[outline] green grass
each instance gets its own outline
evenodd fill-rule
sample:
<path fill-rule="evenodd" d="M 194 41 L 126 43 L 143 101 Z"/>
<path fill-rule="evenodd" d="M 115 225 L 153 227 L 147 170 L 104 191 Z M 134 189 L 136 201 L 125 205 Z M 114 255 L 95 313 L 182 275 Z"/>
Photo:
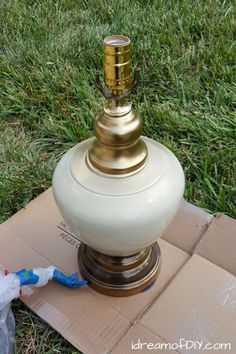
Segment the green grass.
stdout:
<path fill-rule="evenodd" d="M 236 130 L 235 105 L 235 58 L 236 48 L 233 40 L 235 32 L 234 1 L 200 0 L 167 1 L 61 0 L 2 0 L 0 4 L 1 31 L 0 98 L 0 221 L 5 220 L 44 190 L 50 186 L 53 169 L 62 154 L 76 143 L 91 136 L 93 119 L 102 107 L 103 101 L 94 85 L 94 71 L 102 66 L 102 39 L 109 34 L 127 34 L 133 42 L 133 61 L 141 66 L 141 81 L 133 96 L 134 108 L 140 112 L 143 120 L 144 134 L 161 142 L 174 151 L 184 167 L 186 176 L 186 199 L 212 213 L 223 212 L 231 216 L 236 216 L 235 201 L 236 152 L 235 147 Z M 17 321 L 17 333 L 18 353 L 78 353 L 69 344 L 21 305 L 14 305 Z"/>

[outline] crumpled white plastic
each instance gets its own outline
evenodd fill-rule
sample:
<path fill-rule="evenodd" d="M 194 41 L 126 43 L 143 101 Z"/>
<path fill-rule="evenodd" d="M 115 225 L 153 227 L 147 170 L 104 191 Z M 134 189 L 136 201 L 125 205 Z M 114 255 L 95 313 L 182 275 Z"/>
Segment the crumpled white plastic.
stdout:
<path fill-rule="evenodd" d="M 12 354 L 14 342 L 15 325 L 15 321 L 14 316 L 10 307 L 11 303 L 11 300 L 19 296 L 20 292 L 20 282 L 18 278 L 13 274 L 5 275 L 5 269 L 0 266 L 0 354 Z"/>
<path fill-rule="evenodd" d="M 74 288 L 87 284 L 87 280 L 79 280 L 76 274 L 72 274 L 68 276 L 58 270 L 53 266 L 46 268 L 36 268 L 28 270 L 23 269 L 15 273 L 11 273 L 7 274 L 6 270 L 0 265 L 0 354 L 12 354 L 14 341 L 15 323 L 14 316 L 10 307 L 12 300 L 20 296 L 21 285 L 31 284 L 36 287 L 41 287 L 46 285 L 48 281 L 53 279 L 69 287 Z"/>
<path fill-rule="evenodd" d="M 20 278 L 16 274 L 12 273 L 7 274 L 4 268 L 0 264 L 0 354 L 12 354 L 13 347 L 14 343 L 15 323 L 14 316 L 11 309 L 11 301 L 16 298 L 20 297 L 20 287 L 21 289 Z M 33 285 L 37 287 L 45 286 L 53 277 L 53 273 L 56 267 L 49 267 L 45 269 L 43 268 L 37 268 L 33 269 L 33 273 L 39 277 L 37 284 Z"/>

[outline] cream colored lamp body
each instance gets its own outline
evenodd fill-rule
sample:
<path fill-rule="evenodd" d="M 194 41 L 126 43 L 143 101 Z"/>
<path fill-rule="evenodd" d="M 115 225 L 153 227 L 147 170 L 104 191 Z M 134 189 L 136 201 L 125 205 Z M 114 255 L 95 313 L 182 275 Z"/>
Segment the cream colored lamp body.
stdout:
<path fill-rule="evenodd" d="M 157 142 L 145 137 L 140 137 L 141 125 L 140 119 L 133 111 L 124 94 L 125 76 L 129 85 L 130 72 L 125 70 L 127 65 L 127 56 L 129 52 L 129 41 L 126 37 L 114 36 L 108 38 L 105 42 L 105 82 L 110 90 L 110 96 L 103 112 L 95 121 L 95 137 L 82 142 L 71 149 L 62 157 L 55 170 L 53 178 L 53 190 L 56 202 L 63 217 L 73 233 L 82 243 L 79 254 L 79 264 L 81 273 L 91 281 L 91 286 L 97 290 L 109 295 L 120 296 L 130 295 L 141 291 L 151 284 L 156 278 L 160 264 L 160 252 L 156 242 L 174 216 L 179 206 L 183 195 L 185 182 L 182 167 L 172 152 Z M 122 82 L 124 86 L 119 92 L 119 87 L 109 87 L 109 68 L 106 70 L 106 50 L 112 49 L 119 47 L 113 57 L 122 55 L 118 50 L 123 50 L 123 79 L 117 82 Z M 116 59 L 110 65 L 114 67 Z"/>

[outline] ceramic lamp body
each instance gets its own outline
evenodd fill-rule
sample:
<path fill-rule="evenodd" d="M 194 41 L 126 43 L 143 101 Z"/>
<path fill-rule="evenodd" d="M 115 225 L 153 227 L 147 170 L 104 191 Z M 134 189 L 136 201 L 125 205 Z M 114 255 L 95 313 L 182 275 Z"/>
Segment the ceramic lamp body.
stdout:
<path fill-rule="evenodd" d="M 53 178 L 53 191 L 57 204 L 64 219 L 73 233 L 83 243 L 104 254 L 123 257 L 135 254 L 152 244 L 159 238 L 176 213 L 183 195 L 185 182 L 182 167 L 172 152 L 162 145 L 150 139 L 142 137 L 148 149 L 148 159 L 142 169 L 129 175 L 117 176 L 101 173 L 91 166 L 88 159 L 88 149 L 94 138 L 84 141 L 68 151 L 62 158 L 56 167 Z"/>

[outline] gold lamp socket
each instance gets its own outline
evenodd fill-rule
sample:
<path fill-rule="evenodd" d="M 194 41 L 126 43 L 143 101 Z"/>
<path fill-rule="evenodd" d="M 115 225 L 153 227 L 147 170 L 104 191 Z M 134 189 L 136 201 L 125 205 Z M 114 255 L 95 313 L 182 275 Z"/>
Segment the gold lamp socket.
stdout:
<path fill-rule="evenodd" d="M 104 38 L 104 80 L 106 85 L 114 94 L 119 93 L 125 90 L 129 85 L 131 81 L 131 51 L 130 40 L 128 37 L 120 35 L 112 35 Z"/>

